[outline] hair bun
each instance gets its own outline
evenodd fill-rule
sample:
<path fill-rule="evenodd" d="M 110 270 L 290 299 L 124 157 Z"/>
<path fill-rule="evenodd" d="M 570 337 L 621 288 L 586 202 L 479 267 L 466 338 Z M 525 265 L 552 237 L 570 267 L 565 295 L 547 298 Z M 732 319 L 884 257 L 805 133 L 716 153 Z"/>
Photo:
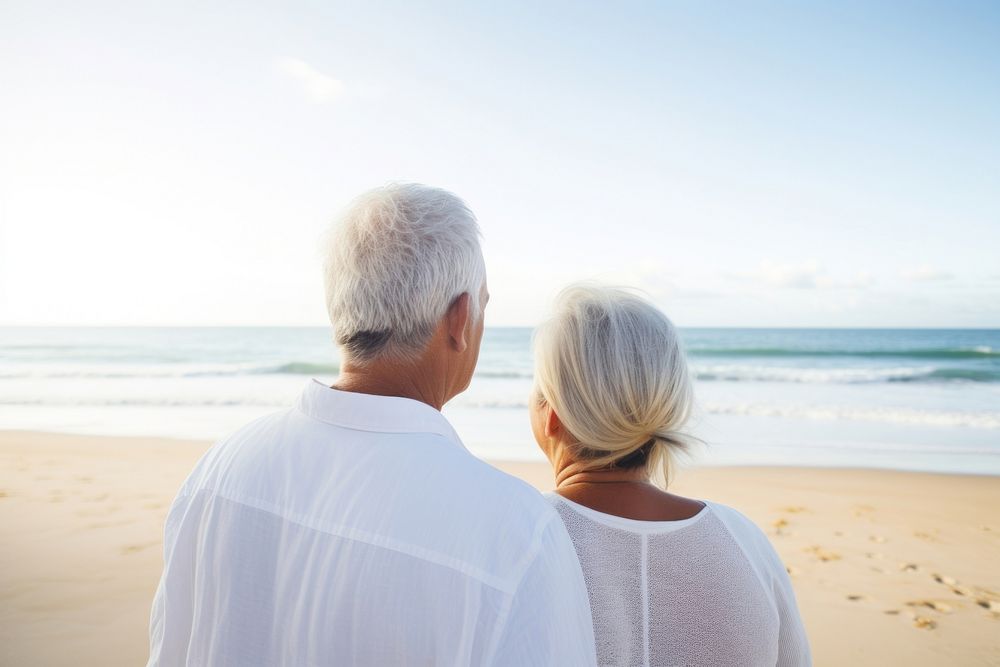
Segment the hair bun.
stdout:
<path fill-rule="evenodd" d="M 613 466 L 644 465 L 668 472 L 671 454 L 685 447 L 680 431 L 691 409 L 692 391 L 685 359 L 677 332 L 667 317 L 652 304 L 626 290 L 578 284 L 560 293 L 552 317 L 538 328 L 535 338 L 535 378 L 539 391 L 559 416 L 568 433 L 581 445 L 579 453 L 591 469 Z"/>

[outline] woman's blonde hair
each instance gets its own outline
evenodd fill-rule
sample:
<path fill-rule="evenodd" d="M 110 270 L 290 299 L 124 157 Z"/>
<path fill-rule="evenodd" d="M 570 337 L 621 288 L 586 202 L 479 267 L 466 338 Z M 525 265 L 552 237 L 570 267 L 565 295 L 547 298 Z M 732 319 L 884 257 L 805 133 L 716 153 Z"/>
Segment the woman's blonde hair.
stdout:
<path fill-rule="evenodd" d="M 553 316 L 536 330 L 534 341 L 537 400 L 549 403 L 572 438 L 577 460 L 587 471 L 612 467 L 633 468 L 642 465 L 665 486 L 669 482 L 676 454 L 687 449 L 690 437 L 679 432 L 691 413 L 693 394 L 684 355 L 675 327 L 661 311 L 640 297 L 621 289 L 579 283 L 563 290 L 556 299 Z"/>

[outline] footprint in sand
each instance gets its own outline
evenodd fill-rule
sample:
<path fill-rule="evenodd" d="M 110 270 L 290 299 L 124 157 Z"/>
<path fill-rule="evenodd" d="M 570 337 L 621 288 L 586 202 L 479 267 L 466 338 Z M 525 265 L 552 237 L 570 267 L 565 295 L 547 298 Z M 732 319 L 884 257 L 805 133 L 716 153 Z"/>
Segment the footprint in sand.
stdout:
<path fill-rule="evenodd" d="M 901 563 L 899 569 L 904 572 L 916 571 L 919 570 L 919 566 L 914 563 Z"/>
<path fill-rule="evenodd" d="M 0 490 L 0 498 L 5 498 L 9 497 L 9 496 L 8 492 L 4 490 Z"/>
<path fill-rule="evenodd" d="M 854 602 L 860 601 L 864 601 L 867 599 L 864 595 L 856 594 L 846 595 L 846 600 Z"/>
<path fill-rule="evenodd" d="M 940 539 L 939 539 L 933 534 L 929 532 L 925 531 L 916 531 L 912 534 L 919 539 L 923 540 L 927 542 L 936 543 L 940 543 Z"/>
<path fill-rule="evenodd" d="M 992 612 L 996 617 L 1000 617 L 1000 596 L 984 589 L 976 588 L 961 584 L 957 580 L 949 576 L 935 573 L 931 575 L 934 581 L 947 587 L 954 594 L 961 597 L 968 597 L 973 598 L 978 605 Z"/>
<path fill-rule="evenodd" d="M 937 624 L 935 621 L 923 616 L 916 616 L 913 622 L 914 626 L 920 629 L 932 630 L 936 628 Z"/>
<path fill-rule="evenodd" d="M 76 512 L 76 515 L 80 517 L 105 517 L 117 513 L 122 509 L 122 505 L 109 505 L 103 504 L 91 509 L 87 509 Z"/>
<path fill-rule="evenodd" d="M 871 535 L 869 538 L 870 541 L 876 543 L 881 544 L 887 542 L 886 538 L 880 535 Z"/>
<path fill-rule="evenodd" d="M 121 554 L 125 555 L 139 552 L 159 543 L 157 542 L 150 542 L 146 543 L 127 545 L 121 548 Z"/>
<path fill-rule="evenodd" d="M 995 618 L 1000 617 L 1000 601 L 982 598 L 976 600 L 976 604 L 985 609 L 993 614 Z"/>
<path fill-rule="evenodd" d="M 786 571 L 790 577 L 796 577 L 800 573 L 799 569 L 793 566 L 786 566 Z"/>
<path fill-rule="evenodd" d="M 822 562 L 828 562 L 840 560 L 841 556 L 839 554 L 827 550 L 818 545 L 814 545 L 804 549 L 804 551 L 813 555 Z"/>
<path fill-rule="evenodd" d="M 975 593 L 970 587 L 958 584 L 951 587 L 951 591 L 955 594 L 961 596 L 971 596 Z"/>
<path fill-rule="evenodd" d="M 780 535 L 784 534 L 783 529 L 790 525 L 789 523 L 784 517 L 773 520 L 771 524 L 774 528 L 774 535 Z"/>
<path fill-rule="evenodd" d="M 136 523 L 136 519 L 123 519 L 125 520 L 108 521 L 96 522 L 88 524 L 84 528 L 88 530 L 128 525 Z"/>
<path fill-rule="evenodd" d="M 937 600 L 915 600 L 906 602 L 906 605 L 912 607 L 924 607 L 932 609 L 937 612 L 947 614 L 953 612 L 953 607 L 949 604 L 945 602 Z"/>
<path fill-rule="evenodd" d="M 855 517 L 859 517 L 866 516 L 874 512 L 875 508 L 871 506 L 867 505 L 858 505 L 853 507 L 853 512 Z"/>
<path fill-rule="evenodd" d="M 783 507 L 780 511 L 791 514 L 795 514 L 804 512 L 808 511 L 807 508 L 800 506 L 790 506 L 788 507 Z"/>

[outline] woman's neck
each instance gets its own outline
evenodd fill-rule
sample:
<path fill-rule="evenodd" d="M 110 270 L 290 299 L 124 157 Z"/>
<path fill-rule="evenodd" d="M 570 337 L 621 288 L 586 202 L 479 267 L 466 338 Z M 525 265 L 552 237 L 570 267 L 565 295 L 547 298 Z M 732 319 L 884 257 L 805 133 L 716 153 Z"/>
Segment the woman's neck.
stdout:
<path fill-rule="evenodd" d="M 603 513 L 631 519 L 650 521 L 669 521 L 687 519 L 697 514 L 704 507 L 703 503 L 666 492 L 652 483 L 645 467 L 628 469 L 583 470 L 581 464 L 574 462 L 559 466 L 556 471 L 556 493 L 571 501 Z"/>
<path fill-rule="evenodd" d="M 578 466 L 570 465 L 563 468 L 556 473 L 556 489 L 576 485 L 611 484 L 625 484 L 650 483 L 649 477 L 645 469 L 641 468 L 632 469 L 580 470 Z"/>

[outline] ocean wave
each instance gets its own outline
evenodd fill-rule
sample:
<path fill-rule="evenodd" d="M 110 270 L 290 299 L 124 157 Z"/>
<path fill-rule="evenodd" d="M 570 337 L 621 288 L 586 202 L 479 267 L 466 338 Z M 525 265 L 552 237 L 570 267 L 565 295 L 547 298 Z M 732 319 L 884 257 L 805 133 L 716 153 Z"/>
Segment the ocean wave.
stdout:
<path fill-rule="evenodd" d="M 304 375 L 322 375 L 337 374 L 340 370 L 339 365 L 335 364 L 314 363 L 306 362 L 293 362 L 285 364 L 265 367 L 253 372 L 257 374 L 281 374 Z"/>
<path fill-rule="evenodd" d="M 848 406 L 798 405 L 784 405 L 751 403 L 747 404 L 724 404 L 708 402 L 700 405 L 700 410 L 711 415 L 731 415 L 757 417 L 770 417 L 804 419 L 812 421 L 868 421 L 908 425 L 963 427 L 983 429 L 1000 429 L 1000 412 L 968 412 L 912 409 L 896 407 L 874 408 Z"/>
<path fill-rule="evenodd" d="M 11 406 L 66 407 L 156 407 L 171 408 L 186 407 L 190 408 L 211 407 L 268 407 L 281 408 L 290 406 L 289 401 L 261 398 L 195 398 L 173 397 L 152 397 L 130 398 L 108 397 L 101 398 L 75 397 L 56 398 L 0 399 L 0 405 Z"/>
<path fill-rule="evenodd" d="M 966 427 L 984 429 L 1000 429 L 1000 412 L 973 412 L 926 410 L 902 408 L 867 408 L 847 406 L 825 405 L 804 406 L 799 405 L 755 403 L 737 404 L 707 402 L 698 404 L 697 409 L 705 414 L 804 419 L 811 421 L 869 421 L 907 425 Z M 499 409 L 518 409 L 527 410 L 528 404 L 526 400 L 483 399 L 464 401 L 460 398 L 456 400 L 456 407 L 462 408 Z"/>
<path fill-rule="evenodd" d="M 514 409 L 528 409 L 528 403 L 526 399 L 518 398 L 471 398 L 467 399 L 460 395 L 453 400 L 455 407 L 462 408 L 497 409 L 505 410 Z"/>
<path fill-rule="evenodd" d="M 1000 411 L 980 411 L 928 410 L 900 407 L 872 407 L 841 405 L 816 405 L 761 403 L 728 403 L 707 401 L 697 404 L 697 411 L 704 415 L 797 419 L 811 421 L 860 421 L 913 426 L 942 427 L 960 427 L 994 430 L 1000 429 Z M 62 397 L 0 398 L 0 406 L 51 408 L 153 408 L 174 409 L 229 408 L 242 407 L 280 409 L 289 407 L 293 402 L 285 396 L 269 396 L 211 397 L 207 396 L 85 397 Z M 528 406 L 525 399 L 493 397 L 465 400 L 460 396 L 448 409 L 460 410 L 477 409 L 526 411 Z"/>
<path fill-rule="evenodd" d="M 817 357 L 821 358 L 838 357 L 889 358 L 935 359 L 942 360 L 981 359 L 1000 359 L 1000 352 L 989 346 L 975 346 L 955 348 L 932 348 L 893 350 L 889 349 L 813 349 L 791 348 L 726 348 L 694 347 L 686 349 L 689 356 L 743 357 L 780 357 L 803 358 Z"/>
<path fill-rule="evenodd" d="M 911 382 L 916 381 L 959 381 L 982 382 L 995 382 L 1000 381 L 1000 370 L 957 368 L 938 368 L 922 376 L 904 377 L 890 379 L 889 381 Z"/>
<path fill-rule="evenodd" d="M 0 379 L 74 379 L 188 378 L 232 377 L 262 375 L 335 376 L 341 371 L 338 363 L 295 362 L 286 363 L 200 364 L 167 364 L 131 365 L 123 364 L 81 365 L 75 368 L 68 365 L 36 364 L 22 364 L 0 370 Z M 533 373 L 523 371 L 490 368 L 476 371 L 476 377 L 504 379 L 531 378 Z"/>
<path fill-rule="evenodd" d="M 987 362 L 946 365 L 929 363 L 906 365 L 902 362 L 894 365 L 823 365 L 797 366 L 787 362 L 783 365 L 760 363 L 707 363 L 705 358 L 693 358 L 690 368 L 694 377 L 701 382 L 771 382 L 821 384 L 898 382 L 929 383 L 957 382 L 1000 383 L 1000 364 Z M 341 371 L 337 362 L 290 361 L 284 362 L 183 363 L 124 364 L 78 364 L 28 363 L 8 364 L 0 369 L 0 380 L 37 379 L 106 379 L 110 380 L 184 378 L 228 378 L 252 376 L 293 376 L 334 377 Z M 496 362 L 479 368 L 474 375 L 478 378 L 503 379 L 530 379 L 534 376 L 529 369 L 513 364 L 507 368 Z"/>
<path fill-rule="evenodd" d="M 262 375 L 335 375 L 339 373 L 339 365 L 304 362 L 276 363 L 259 363 L 250 362 L 227 364 L 162 363 L 146 364 L 83 364 L 75 365 L 53 364 L 19 364 L 0 370 L 0 379 L 22 379 L 37 378 L 70 379 L 74 378 L 95 379 L 160 378 L 193 378 L 232 377 Z"/>
<path fill-rule="evenodd" d="M 776 382 L 822 384 L 860 384 L 890 382 L 938 383 L 955 382 L 1000 382 L 1000 369 L 937 368 L 933 366 L 901 367 L 810 368 L 778 366 L 715 365 L 693 364 L 692 369 L 697 380 L 709 382 L 719 381 L 724 382 Z"/>
<path fill-rule="evenodd" d="M 832 442 L 814 441 L 804 441 L 793 444 L 776 444 L 772 442 L 760 443 L 770 447 L 776 447 L 787 450 L 789 454 L 798 454 L 807 450 L 848 451 L 855 450 L 860 457 L 873 452 L 888 453 L 897 452 L 901 454 L 945 454 L 950 456 L 965 455 L 984 456 L 1000 456 L 1000 449 L 994 446 L 966 446 L 949 444 L 943 445 L 905 442 L 857 441 L 836 440 Z M 744 448 L 747 443 L 728 443 L 712 442 L 707 445 L 711 449 L 725 449 Z"/>
<path fill-rule="evenodd" d="M 533 373 L 529 372 L 516 371 L 512 370 L 508 371 L 500 370 L 478 370 L 474 373 L 476 377 L 503 379 L 529 379 L 533 378 Z"/>

